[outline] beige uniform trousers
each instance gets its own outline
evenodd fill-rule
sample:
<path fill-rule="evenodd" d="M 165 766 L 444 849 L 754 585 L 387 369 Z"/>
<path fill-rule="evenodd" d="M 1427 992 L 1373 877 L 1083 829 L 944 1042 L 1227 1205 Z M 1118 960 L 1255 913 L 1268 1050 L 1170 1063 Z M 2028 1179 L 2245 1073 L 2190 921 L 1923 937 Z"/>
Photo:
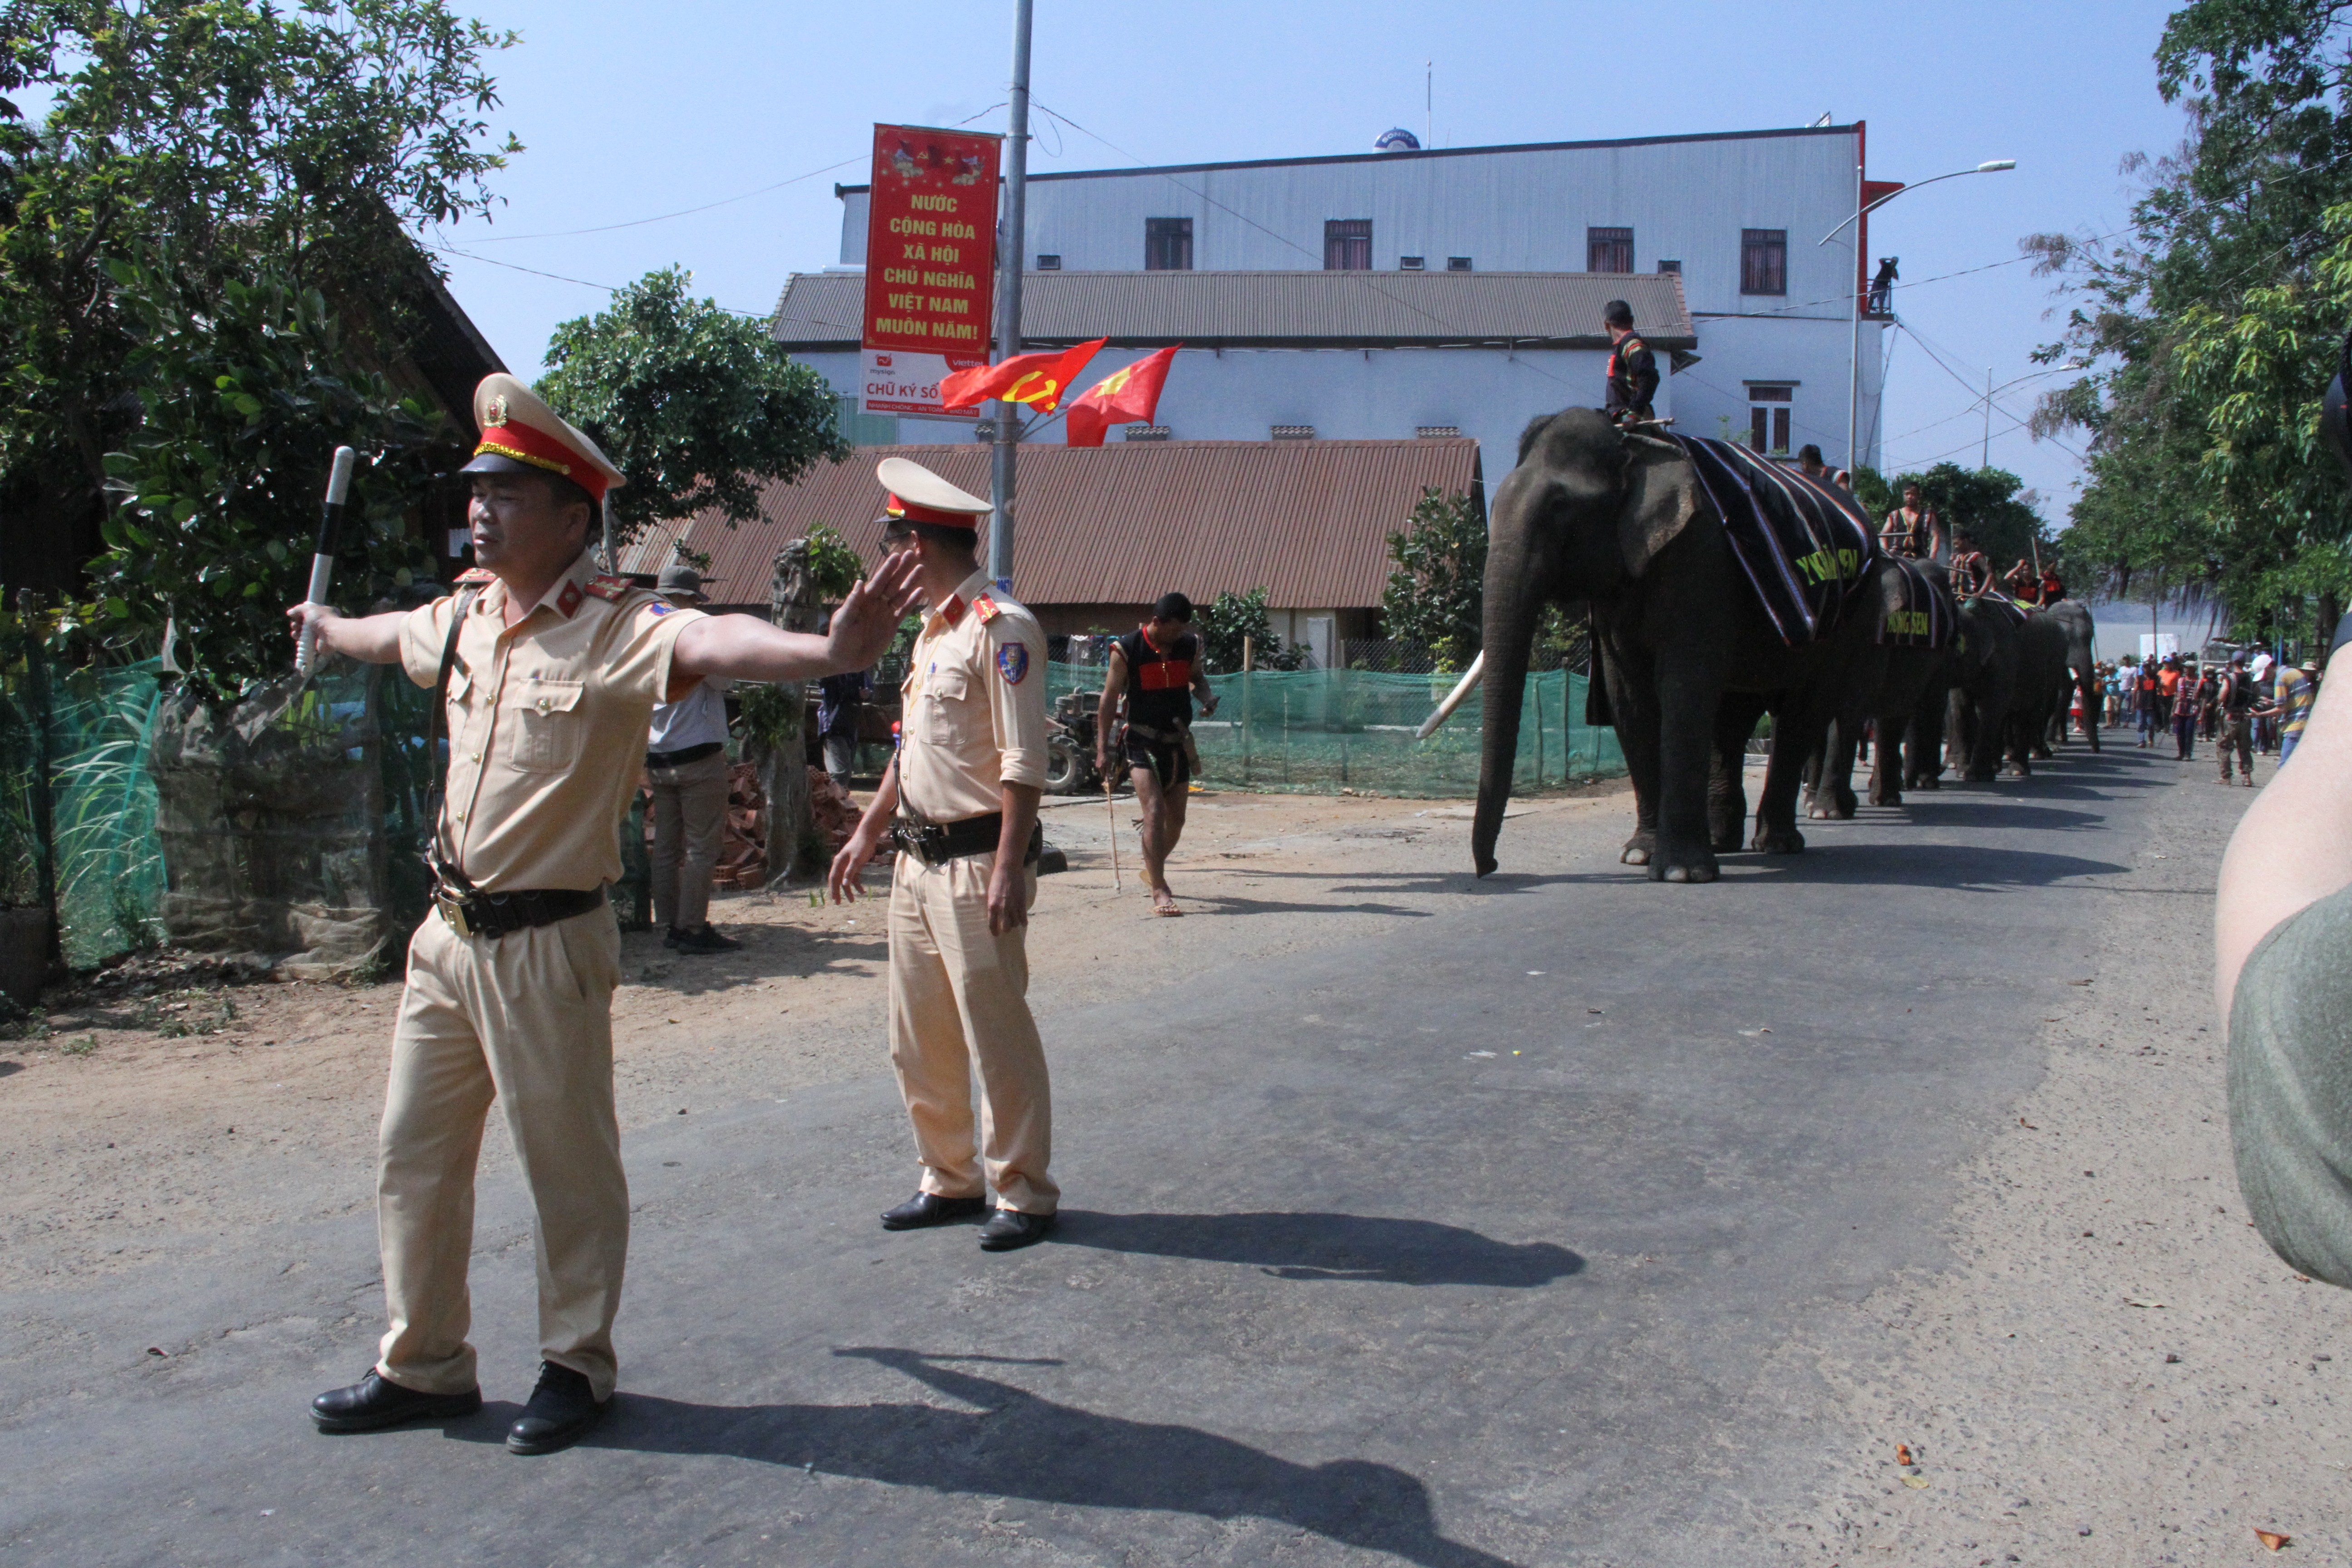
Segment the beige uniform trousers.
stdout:
<path fill-rule="evenodd" d="M 622 1287 L 630 1214 L 614 1100 L 610 998 L 620 978 L 616 919 L 609 907 L 494 939 L 460 937 L 438 913 L 429 914 L 412 940 L 380 1143 L 378 1225 L 390 1323 L 376 1370 L 399 1385 L 431 1394 L 460 1393 L 477 1386 L 467 1270 L 472 1247 L 476 1165 L 488 1110 L 499 1099 L 535 1210 L 541 1357 L 586 1375 L 599 1401 L 611 1396 L 617 1373 L 611 1334 Z"/>
<path fill-rule="evenodd" d="M 646 775 L 652 790 L 655 838 L 651 857 L 651 891 L 656 920 L 674 929 L 695 929 L 707 923 L 714 872 L 722 850 L 729 791 L 730 760 L 723 750 L 677 767 L 648 767 Z"/>
<path fill-rule="evenodd" d="M 1051 1101 L 1047 1066 L 1026 994 L 1025 925 L 996 937 L 990 933 L 985 894 L 995 855 L 964 857 L 931 867 L 903 852 L 897 857 L 888 921 L 890 1058 L 911 1120 L 926 1192 L 957 1197 L 982 1196 L 983 1177 L 1002 1206 L 1040 1215 L 1055 1212 L 1060 1191 L 1050 1178 Z M 971 1078 L 976 1066 L 981 1088 L 979 1149 L 975 1149 Z M 1034 905 L 1037 878 L 1026 872 L 1025 899 Z"/>

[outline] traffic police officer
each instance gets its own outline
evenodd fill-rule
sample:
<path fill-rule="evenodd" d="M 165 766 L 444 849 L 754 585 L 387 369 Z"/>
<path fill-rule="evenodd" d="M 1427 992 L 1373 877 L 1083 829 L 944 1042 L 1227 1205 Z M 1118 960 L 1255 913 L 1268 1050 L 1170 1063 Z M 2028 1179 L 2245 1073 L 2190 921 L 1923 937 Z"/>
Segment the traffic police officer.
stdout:
<path fill-rule="evenodd" d="M 900 750 L 866 813 L 832 866 L 829 881 L 835 901 L 857 897 L 859 876 L 887 833 L 898 847 L 888 918 L 890 1055 L 910 1117 L 922 1173 L 917 1194 L 881 1215 L 886 1230 L 920 1228 L 981 1214 L 992 1188 L 996 1208 L 980 1230 L 980 1246 L 994 1252 L 1031 1245 L 1052 1229 L 1059 1192 L 1050 1177 L 1051 1108 L 1047 1066 L 1026 994 L 1025 923 L 1036 887 L 1037 819 L 1047 752 L 1044 633 L 1031 613 L 992 585 L 977 562 L 977 523 L 991 507 L 914 462 L 893 457 L 877 468 L 888 499 L 884 543 L 895 555 L 918 560 L 927 615 L 903 686 Z M 971 1100 L 976 1065 L 982 1102 L 977 1150 Z"/>
<path fill-rule="evenodd" d="M 635 787 L 651 709 L 709 677 L 794 681 L 872 662 L 913 600 L 911 570 L 887 568 L 848 595 L 825 638 L 787 633 L 747 616 L 706 616 L 597 572 L 585 545 L 604 491 L 623 478 L 594 445 L 509 374 L 494 374 L 478 387 L 469 526 L 478 568 L 459 577 L 460 593 L 416 610 L 349 619 L 310 603 L 289 610 L 297 630 L 312 624 L 320 650 L 402 667 L 419 686 L 439 688 L 432 723 L 449 728 L 446 793 L 433 832 L 434 909 L 412 938 L 379 1144 L 379 1230 L 390 1326 L 368 1375 L 312 1402 L 320 1430 L 351 1433 L 479 1410 L 467 1286 L 477 1157 L 490 1100 L 500 1100 L 536 1215 L 541 1379 L 507 1440 L 516 1453 L 545 1453 L 576 1441 L 606 1408 L 617 1376 L 612 1333 L 623 1278 L 629 1214 L 614 1098 L 609 997 L 619 980 L 619 935 L 604 889 L 620 876 L 617 826 Z"/>
<path fill-rule="evenodd" d="M 1634 331 L 1631 306 L 1622 300 L 1611 300 L 1603 309 L 1604 324 L 1613 346 L 1608 363 L 1603 412 L 1619 424 L 1651 421 L 1655 418 L 1653 402 L 1660 378 L 1652 352 Z"/>

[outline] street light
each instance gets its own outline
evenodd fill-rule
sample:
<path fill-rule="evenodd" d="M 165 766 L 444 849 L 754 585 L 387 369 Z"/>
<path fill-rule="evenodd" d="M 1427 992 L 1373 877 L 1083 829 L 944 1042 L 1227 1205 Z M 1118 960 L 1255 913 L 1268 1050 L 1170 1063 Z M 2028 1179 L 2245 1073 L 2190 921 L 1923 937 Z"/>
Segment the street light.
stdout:
<path fill-rule="evenodd" d="M 1817 242 L 1817 246 L 1829 244 L 1848 224 L 1853 224 L 1904 192 L 1945 180 L 1967 175 L 2011 171 L 2017 167 L 2014 159 L 1986 160 L 1972 167 L 1930 177 L 1904 186 L 1865 205 L 1864 198 L 1864 168 L 1858 155 L 1855 174 L 1855 210 Z M 1861 270 L 1863 263 L 1857 242 L 1855 285 L 1851 311 L 1848 471 L 1858 468 L 1859 342 L 1864 290 Z"/>

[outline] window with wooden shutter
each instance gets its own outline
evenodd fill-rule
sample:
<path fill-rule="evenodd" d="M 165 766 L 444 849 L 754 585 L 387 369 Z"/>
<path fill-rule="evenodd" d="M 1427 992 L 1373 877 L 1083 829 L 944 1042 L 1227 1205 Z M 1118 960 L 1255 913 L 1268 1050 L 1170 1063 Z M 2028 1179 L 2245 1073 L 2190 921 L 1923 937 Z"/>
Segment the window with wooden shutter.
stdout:
<path fill-rule="evenodd" d="M 1752 295 L 1784 296 L 1787 292 L 1787 231 L 1783 229 L 1743 229 L 1741 255 L 1741 293 Z"/>
<path fill-rule="evenodd" d="M 1144 266 L 1146 270 L 1190 270 L 1193 268 L 1192 247 L 1192 218 L 1187 217 L 1148 217 L 1146 221 L 1146 251 Z"/>
<path fill-rule="evenodd" d="M 1595 273 L 1631 273 L 1633 269 L 1633 231 L 1629 227 L 1588 227 L 1588 271 Z"/>
<path fill-rule="evenodd" d="M 1369 270 L 1371 266 L 1371 219 L 1351 219 L 1348 220 L 1327 220 L 1325 226 L 1325 270 Z"/>

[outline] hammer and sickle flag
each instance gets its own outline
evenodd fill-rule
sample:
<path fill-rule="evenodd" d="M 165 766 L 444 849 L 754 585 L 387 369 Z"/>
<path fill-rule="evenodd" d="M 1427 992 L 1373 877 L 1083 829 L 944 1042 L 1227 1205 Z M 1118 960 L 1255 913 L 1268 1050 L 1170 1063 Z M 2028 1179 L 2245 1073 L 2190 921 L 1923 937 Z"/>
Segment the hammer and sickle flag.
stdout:
<path fill-rule="evenodd" d="M 1078 344 L 1066 351 L 1015 355 L 995 365 L 974 367 L 951 374 L 940 382 L 940 405 L 945 409 L 960 409 L 991 399 L 1030 405 L 1046 413 L 1055 410 L 1070 384 L 1108 341 L 1099 339 Z"/>
<path fill-rule="evenodd" d="M 1108 429 L 1112 423 L 1151 423 L 1172 359 L 1183 345 L 1168 346 L 1109 375 L 1071 402 L 1066 419 L 1069 447 L 1101 447 Z"/>

